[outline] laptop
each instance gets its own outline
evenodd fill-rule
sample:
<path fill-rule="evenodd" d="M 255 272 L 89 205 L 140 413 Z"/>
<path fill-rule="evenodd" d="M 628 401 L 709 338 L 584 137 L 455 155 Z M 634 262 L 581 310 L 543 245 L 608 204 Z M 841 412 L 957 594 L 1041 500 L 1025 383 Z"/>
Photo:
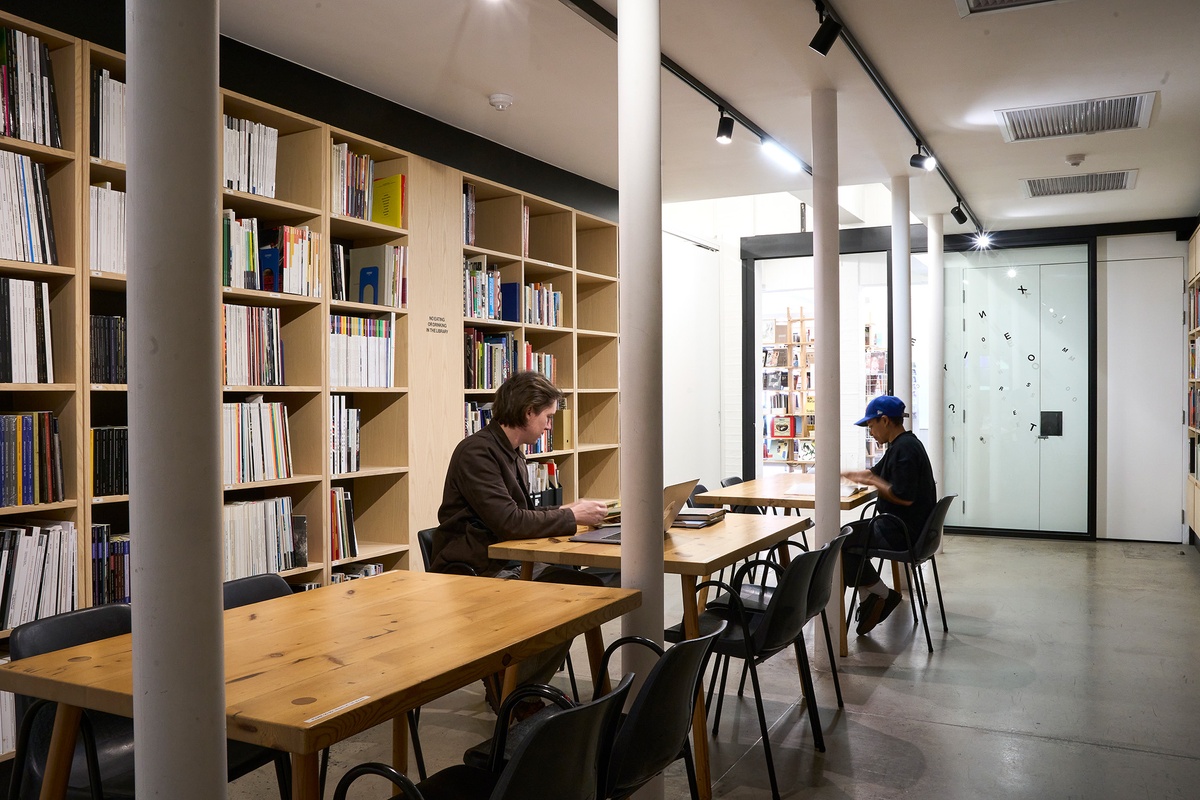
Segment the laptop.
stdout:
<path fill-rule="evenodd" d="M 670 528 L 680 510 L 685 507 L 692 491 L 698 482 L 698 478 L 665 487 L 663 491 L 663 507 L 662 524 L 664 537 Z M 621 524 L 586 530 L 571 537 L 570 541 L 613 544 L 620 544 L 621 538 Z"/>

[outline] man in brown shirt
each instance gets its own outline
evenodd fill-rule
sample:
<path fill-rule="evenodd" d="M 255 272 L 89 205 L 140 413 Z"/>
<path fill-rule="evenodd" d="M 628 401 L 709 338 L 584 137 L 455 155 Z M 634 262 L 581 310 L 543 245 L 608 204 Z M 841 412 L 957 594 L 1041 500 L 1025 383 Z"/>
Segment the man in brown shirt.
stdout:
<path fill-rule="evenodd" d="M 479 575 L 506 577 L 504 563 L 487 558 L 489 544 L 503 540 L 574 535 L 577 525 L 597 525 L 604 519 L 606 504 L 593 500 L 579 500 L 563 507 L 533 508 L 530 498 L 525 458 L 519 447 L 534 443 L 552 424 L 553 416 L 563 395 L 545 376 L 535 372 L 519 372 L 510 377 L 496 392 L 491 423 L 459 443 L 452 456 L 445 480 L 443 499 L 438 513 L 439 525 L 434 534 L 432 571 L 442 571 L 455 562 L 468 565 Z"/>

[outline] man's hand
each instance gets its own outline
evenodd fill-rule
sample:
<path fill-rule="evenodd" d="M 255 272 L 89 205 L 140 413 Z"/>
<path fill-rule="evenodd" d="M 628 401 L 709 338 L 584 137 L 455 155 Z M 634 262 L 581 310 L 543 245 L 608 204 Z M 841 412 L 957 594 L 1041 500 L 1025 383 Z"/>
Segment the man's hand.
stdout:
<path fill-rule="evenodd" d="M 595 526 L 600 524 L 605 518 L 607 511 L 607 504 L 594 500 L 582 499 L 564 507 L 573 511 L 577 525 Z"/>

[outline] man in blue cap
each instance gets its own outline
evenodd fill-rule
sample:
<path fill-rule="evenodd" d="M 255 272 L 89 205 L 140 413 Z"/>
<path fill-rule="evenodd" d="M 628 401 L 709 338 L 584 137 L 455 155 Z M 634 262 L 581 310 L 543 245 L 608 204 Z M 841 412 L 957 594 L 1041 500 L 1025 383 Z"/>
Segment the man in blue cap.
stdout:
<path fill-rule="evenodd" d="M 881 460 L 868 470 L 842 472 L 843 477 L 877 489 L 876 514 L 895 514 L 903 523 L 913 541 L 920 534 L 937 501 L 936 486 L 930 462 L 924 447 L 916 435 L 904 428 L 905 404 L 900 398 L 884 394 L 871 400 L 862 419 L 854 424 L 867 428 L 875 441 L 888 446 Z M 843 551 L 843 575 L 847 585 L 856 585 L 859 593 L 858 634 L 865 634 L 890 615 L 902 599 L 900 593 L 887 587 L 869 561 L 861 565 L 862 573 L 857 584 L 863 547 L 868 545 L 879 548 L 903 550 L 907 548 L 904 529 L 893 519 L 884 516 L 871 525 L 866 521 L 851 523 L 854 530 L 846 541 Z"/>

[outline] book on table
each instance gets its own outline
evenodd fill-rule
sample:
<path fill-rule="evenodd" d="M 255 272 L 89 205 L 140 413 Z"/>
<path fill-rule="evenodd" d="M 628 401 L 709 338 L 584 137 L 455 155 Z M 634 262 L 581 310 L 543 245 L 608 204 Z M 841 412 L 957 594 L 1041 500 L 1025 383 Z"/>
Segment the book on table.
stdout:
<path fill-rule="evenodd" d="M 679 512 L 672 527 L 693 528 L 698 528 L 710 526 L 722 521 L 726 513 L 725 508 L 684 508 Z"/>

